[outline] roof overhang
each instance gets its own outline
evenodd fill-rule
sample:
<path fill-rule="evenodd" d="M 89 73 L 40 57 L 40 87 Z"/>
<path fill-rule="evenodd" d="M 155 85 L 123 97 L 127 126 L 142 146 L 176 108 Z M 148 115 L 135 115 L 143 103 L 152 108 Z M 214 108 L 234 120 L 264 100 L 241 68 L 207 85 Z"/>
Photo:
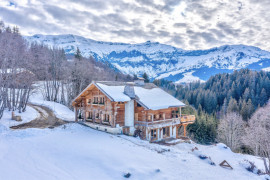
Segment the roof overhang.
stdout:
<path fill-rule="evenodd" d="M 78 100 L 82 95 L 83 94 L 92 86 L 95 86 L 96 87 L 104 94 L 113 102 L 117 102 L 107 93 L 99 86 L 98 85 L 97 83 L 93 82 L 87 86 L 79 95 L 72 100 L 72 105 L 73 107 L 76 102 L 76 100 Z"/>

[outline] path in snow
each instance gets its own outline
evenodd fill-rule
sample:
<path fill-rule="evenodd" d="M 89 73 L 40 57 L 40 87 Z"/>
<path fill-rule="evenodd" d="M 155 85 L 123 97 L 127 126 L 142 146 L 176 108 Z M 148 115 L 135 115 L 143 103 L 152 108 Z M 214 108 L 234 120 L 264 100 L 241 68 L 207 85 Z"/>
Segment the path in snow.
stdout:
<path fill-rule="evenodd" d="M 53 111 L 48 108 L 44 106 L 38 105 L 29 104 L 29 106 L 30 106 L 36 110 L 40 115 L 40 116 L 33 120 L 29 122 L 25 123 L 10 127 L 10 128 L 14 129 L 18 129 L 35 128 L 52 128 L 68 123 L 64 121 L 63 120 L 56 117 Z"/>

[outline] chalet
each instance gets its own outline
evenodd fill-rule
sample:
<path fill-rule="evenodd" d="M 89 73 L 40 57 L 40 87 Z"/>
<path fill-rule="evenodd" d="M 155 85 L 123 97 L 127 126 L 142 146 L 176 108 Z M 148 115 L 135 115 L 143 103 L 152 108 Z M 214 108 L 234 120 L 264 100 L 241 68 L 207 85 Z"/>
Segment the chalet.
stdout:
<path fill-rule="evenodd" d="M 76 116 L 76 121 L 80 121 L 86 125 L 96 129 L 116 134 L 138 135 L 143 139 L 154 141 L 172 137 L 177 138 L 182 135 L 186 137 L 186 126 L 195 121 L 195 115 L 185 115 L 181 114 L 181 108 L 186 105 L 166 92 L 151 83 L 146 83 L 141 79 L 131 82 L 111 82 L 107 81 L 93 82 L 86 88 L 73 100 L 72 104 L 75 109 Z"/>

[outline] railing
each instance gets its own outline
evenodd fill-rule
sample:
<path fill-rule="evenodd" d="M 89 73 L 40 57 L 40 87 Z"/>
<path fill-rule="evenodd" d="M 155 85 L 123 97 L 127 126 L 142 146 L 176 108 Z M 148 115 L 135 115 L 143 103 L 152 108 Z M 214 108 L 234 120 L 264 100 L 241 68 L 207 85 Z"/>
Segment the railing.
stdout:
<path fill-rule="evenodd" d="M 194 122 L 196 118 L 195 119 L 195 115 L 184 115 L 182 114 L 181 118 L 181 122 L 184 123 L 190 122 Z"/>
<path fill-rule="evenodd" d="M 146 121 L 135 121 L 135 125 L 142 126 L 146 126 L 146 127 L 150 126 L 153 127 L 157 127 L 161 125 L 164 126 L 168 125 L 168 126 L 177 124 L 186 123 L 193 123 L 195 120 L 195 115 L 182 115 L 181 118 L 176 118 L 161 120 L 156 120 L 148 122 Z"/>

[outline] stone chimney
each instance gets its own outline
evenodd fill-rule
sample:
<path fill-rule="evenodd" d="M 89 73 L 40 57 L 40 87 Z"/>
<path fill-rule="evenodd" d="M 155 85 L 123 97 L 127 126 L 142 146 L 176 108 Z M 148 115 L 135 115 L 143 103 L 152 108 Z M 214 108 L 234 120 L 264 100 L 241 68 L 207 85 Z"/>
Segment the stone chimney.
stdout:
<path fill-rule="evenodd" d="M 138 86 L 144 86 L 144 81 L 145 79 L 141 77 L 137 77 L 139 78 L 136 80 L 134 80 L 134 84 Z"/>
<path fill-rule="evenodd" d="M 131 99 L 135 99 L 135 95 L 134 86 L 132 83 L 127 83 L 124 88 L 124 94 L 125 94 L 131 98 Z"/>

